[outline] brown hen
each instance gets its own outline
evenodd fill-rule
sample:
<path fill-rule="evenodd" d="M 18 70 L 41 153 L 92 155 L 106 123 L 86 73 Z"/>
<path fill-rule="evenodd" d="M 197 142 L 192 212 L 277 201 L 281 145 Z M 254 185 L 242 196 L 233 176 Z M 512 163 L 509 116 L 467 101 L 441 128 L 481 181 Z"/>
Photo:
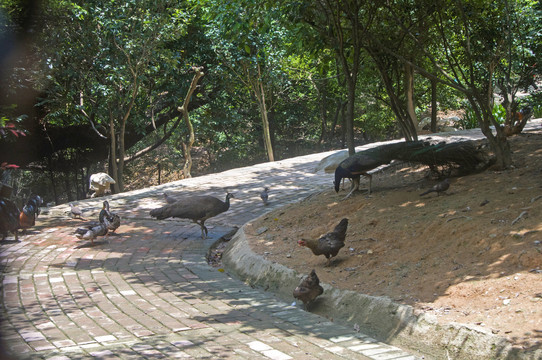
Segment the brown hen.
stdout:
<path fill-rule="evenodd" d="M 345 246 L 344 242 L 348 224 L 348 218 L 343 218 L 333 231 L 321 236 L 319 239 L 305 239 L 297 241 L 299 245 L 310 248 L 314 255 L 324 255 L 327 260 L 327 265 L 329 265 L 332 257 L 336 256 L 341 248 Z"/>
<path fill-rule="evenodd" d="M 315 300 L 315 298 L 322 294 L 324 290 L 319 283 L 319 279 L 314 269 L 313 269 L 309 275 L 304 278 L 298 286 L 294 289 L 293 293 L 293 297 L 303 302 L 305 309 L 307 309 L 307 306 Z"/>

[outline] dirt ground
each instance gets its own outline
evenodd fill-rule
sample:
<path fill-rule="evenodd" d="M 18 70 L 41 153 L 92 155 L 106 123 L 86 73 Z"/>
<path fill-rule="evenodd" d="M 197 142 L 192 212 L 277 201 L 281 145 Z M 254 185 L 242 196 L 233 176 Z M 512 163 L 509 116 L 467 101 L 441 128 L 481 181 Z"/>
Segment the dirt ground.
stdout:
<path fill-rule="evenodd" d="M 298 203 L 273 211 L 248 226 L 247 232 L 258 239 L 251 245 L 254 252 L 303 274 L 315 269 L 321 281 L 338 288 L 352 290 L 371 295 L 388 297 L 399 303 L 412 305 L 418 313 L 433 313 L 443 323 L 458 322 L 482 327 L 509 339 L 517 346 L 534 349 L 542 346 L 542 132 L 519 135 L 510 139 L 514 164 L 513 168 L 505 171 L 488 170 L 482 173 L 452 179 L 448 193 L 438 196 L 435 192 L 421 197 L 420 193 L 438 182 L 430 177 L 428 167 L 392 166 L 385 171 L 373 176 L 373 193 L 369 196 L 361 192 L 344 201 L 346 190 L 336 194 L 332 188 Z M 332 229 L 344 216 L 350 220 L 345 245 L 327 268 L 324 256 L 314 256 L 310 250 L 297 245 L 297 239 L 316 238 Z M 362 186 L 368 183 L 362 177 Z"/>

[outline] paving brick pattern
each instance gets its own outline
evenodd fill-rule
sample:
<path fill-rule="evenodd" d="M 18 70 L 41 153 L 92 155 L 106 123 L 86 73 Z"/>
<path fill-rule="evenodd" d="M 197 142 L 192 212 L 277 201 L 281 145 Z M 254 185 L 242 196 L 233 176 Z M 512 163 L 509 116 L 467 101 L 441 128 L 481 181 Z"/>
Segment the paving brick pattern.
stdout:
<path fill-rule="evenodd" d="M 205 257 L 208 248 L 219 238 L 233 229 L 272 209 L 332 187 L 332 175 L 313 172 L 318 161 L 328 154 L 322 153 L 190 179 L 108 197 L 112 210 L 118 212 L 123 220 L 117 234 L 100 240 L 93 248 L 73 237 L 73 229 L 83 222 L 68 218 L 69 207 L 65 205 L 54 207 L 38 218 L 37 225 L 19 242 L 5 242 L 0 245 L 2 335 L 5 359 L 152 359 L 157 358 L 248 359 L 342 359 L 409 360 L 417 357 L 398 348 L 376 341 L 349 327 L 337 324 L 276 299 L 273 294 L 249 287 L 228 275 L 226 271 L 208 266 Z M 186 194 L 211 194 L 223 198 L 226 190 L 236 194 L 229 211 L 208 221 L 209 239 L 201 240 L 199 227 L 189 221 L 181 220 L 151 220 L 147 211 L 163 204 L 162 193 L 166 191 L 175 196 Z M 102 199 L 91 199 L 79 202 L 86 218 L 96 219 Z M 270 205 L 264 206 L 258 196 L 264 186 L 270 186 Z"/>

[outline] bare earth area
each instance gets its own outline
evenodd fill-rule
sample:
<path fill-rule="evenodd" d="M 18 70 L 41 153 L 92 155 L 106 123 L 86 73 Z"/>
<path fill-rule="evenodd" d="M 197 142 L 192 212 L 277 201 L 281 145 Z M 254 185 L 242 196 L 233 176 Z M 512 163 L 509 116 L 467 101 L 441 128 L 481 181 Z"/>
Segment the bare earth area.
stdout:
<path fill-rule="evenodd" d="M 510 139 L 513 154 L 514 168 L 504 171 L 492 171 L 451 179 L 451 185 L 446 194 L 439 196 L 434 192 L 420 198 L 419 194 L 438 182 L 428 177 L 429 168 L 404 165 L 395 165 L 373 176 L 373 193 L 369 196 L 361 192 L 349 199 L 342 200 L 347 191 L 335 193 L 330 182 L 329 189 L 306 200 L 269 213 L 246 228 L 248 234 L 257 236 L 258 241 L 251 245 L 254 252 L 303 274 L 315 269 L 321 281 L 338 288 L 351 290 L 370 295 L 388 297 L 399 303 L 412 305 L 418 313 L 428 312 L 436 315 L 441 323 L 458 322 L 482 327 L 509 339 L 517 346 L 533 349 L 542 347 L 542 132 L 519 135 Z M 314 256 L 310 250 L 297 245 L 297 239 L 316 238 L 332 229 L 344 216 L 350 220 L 345 245 L 328 268 L 324 256 Z"/>

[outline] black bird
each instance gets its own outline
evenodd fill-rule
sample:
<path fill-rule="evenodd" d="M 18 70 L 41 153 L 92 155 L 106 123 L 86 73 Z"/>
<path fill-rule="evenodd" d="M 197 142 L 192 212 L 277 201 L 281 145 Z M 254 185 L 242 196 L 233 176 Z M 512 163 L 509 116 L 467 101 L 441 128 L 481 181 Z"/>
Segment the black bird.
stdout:
<path fill-rule="evenodd" d="M 19 221 L 20 211 L 16 205 L 11 201 L 5 198 L 0 198 L 0 233 L 2 236 L 2 242 L 8 234 L 8 232 L 13 232 L 16 242 L 18 239 L 18 235 Z"/>
<path fill-rule="evenodd" d="M 263 191 L 260 193 L 260 197 L 262 200 L 264 204 L 264 205 L 268 205 L 269 194 L 268 193 L 269 188 L 267 187 L 265 187 Z"/>
<path fill-rule="evenodd" d="M 228 210 L 230 206 L 230 199 L 234 197 L 232 193 L 227 193 L 225 200 L 224 202 L 212 196 L 202 195 L 204 196 L 196 196 L 184 197 L 172 204 L 168 204 L 162 207 L 150 211 L 150 216 L 160 220 L 173 217 L 174 218 L 178 218 L 189 219 L 196 223 L 201 227 L 202 239 L 206 238 L 208 231 L 204 224 L 206 220 Z"/>
<path fill-rule="evenodd" d="M 428 190 L 420 194 L 420 196 L 422 196 L 428 194 L 432 192 L 436 192 L 438 197 L 442 191 L 443 192 L 444 192 L 449 189 L 450 183 L 448 178 L 447 178 L 442 181 L 438 183 Z"/>
<path fill-rule="evenodd" d="M 23 234 L 29 228 L 35 225 L 35 221 L 41 212 L 40 207 L 43 203 L 42 198 L 38 195 L 31 195 L 27 201 L 25 205 L 19 215 L 19 228 L 23 230 Z"/>

